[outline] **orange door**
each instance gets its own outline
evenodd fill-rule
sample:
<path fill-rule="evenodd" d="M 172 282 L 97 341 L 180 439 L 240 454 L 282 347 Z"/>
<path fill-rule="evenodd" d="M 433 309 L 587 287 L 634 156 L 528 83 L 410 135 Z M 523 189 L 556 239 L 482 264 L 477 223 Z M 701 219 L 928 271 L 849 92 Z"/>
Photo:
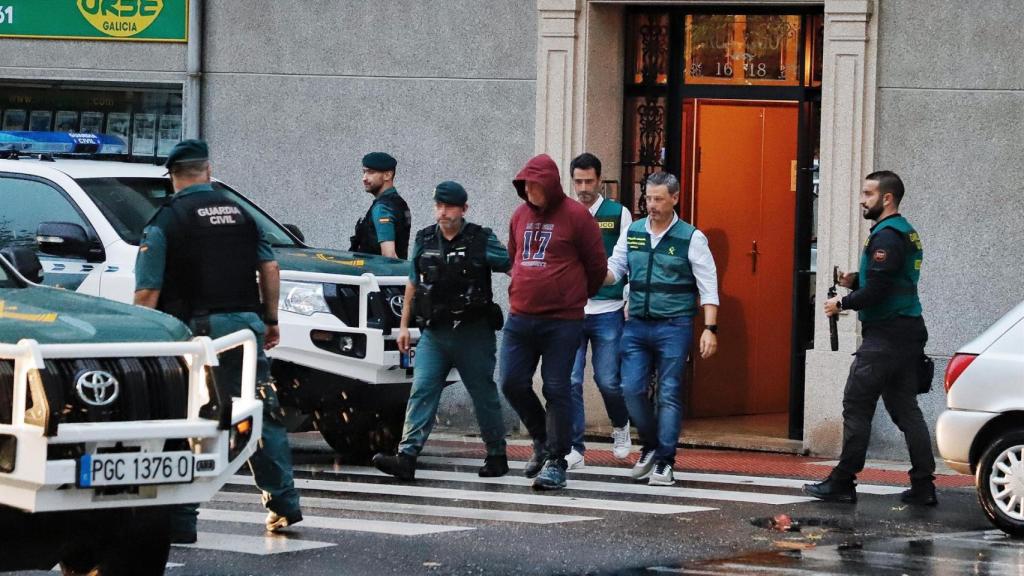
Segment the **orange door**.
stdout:
<path fill-rule="evenodd" d="M 691 416 L 719 416 L 784 412 L 788 410 L 792 324 L 792 302 L 796 195 L 793 183 L 798 127 L 798 110 L 796 104 L 731 101 L 698 101 L 696 108 L 696 171 L 694 181 L 694 224 L 707 235 L 718 269 L 721 306 L 718 319 L 720 330 L 718 355 L 709 360 L 696 360 L 691 395 Z"/>

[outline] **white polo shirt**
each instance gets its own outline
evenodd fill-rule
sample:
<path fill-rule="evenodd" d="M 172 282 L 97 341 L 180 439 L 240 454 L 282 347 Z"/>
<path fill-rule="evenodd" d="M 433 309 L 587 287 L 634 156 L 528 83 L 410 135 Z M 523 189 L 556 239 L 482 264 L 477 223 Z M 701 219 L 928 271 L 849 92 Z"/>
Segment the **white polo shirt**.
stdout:
<path fill-rule="evenodd" d="M 624 307 L 625 299 L 609 300 L 598 300 L 589 298 L 584 310 L 586 315 L 600 314 L 618 311 Z M 620 242 L 624 242 L 629 228 L 632 222 L 630 211 L 624 208 L 621 210 L 620 227 L 620 234 L 616 244 Z M 598 198 L 589 209 L 592 216 L 596 216 L 597 211 L 604 202 L 604 198 L 598 194 Z M 624 298 L 628 298 L 628 284 L 624 293 Z"/>

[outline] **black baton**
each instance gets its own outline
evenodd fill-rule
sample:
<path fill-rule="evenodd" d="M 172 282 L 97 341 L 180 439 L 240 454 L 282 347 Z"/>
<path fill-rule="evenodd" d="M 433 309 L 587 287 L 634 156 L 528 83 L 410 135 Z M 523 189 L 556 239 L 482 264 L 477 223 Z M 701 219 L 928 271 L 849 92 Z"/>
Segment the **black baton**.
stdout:
<path fill-rule="evenodd" d="M 838 340 L 838 314 L 829 316 L 830 338 L 831 351 L 838 351 L 839 347 Z M 833 282 L 827 293 L 829 300 L 837 296 L 838 272 L 838 266 L 834 266 L 833 271 Z"/>

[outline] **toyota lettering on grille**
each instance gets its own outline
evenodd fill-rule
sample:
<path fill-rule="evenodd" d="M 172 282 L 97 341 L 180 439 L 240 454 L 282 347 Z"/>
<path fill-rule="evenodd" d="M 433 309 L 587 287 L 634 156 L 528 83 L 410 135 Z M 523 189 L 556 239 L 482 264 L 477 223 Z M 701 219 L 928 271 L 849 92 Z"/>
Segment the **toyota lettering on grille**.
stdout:
<path fill-rule="evenodd" d="M 76 390 L 80 399 L 87 404 L 98 407 L 111 405 L 118 396 L 120 386 L 117 379 L 111 373 L 101 370 L 90 370 L 82 373 L 76 380 Z"/>

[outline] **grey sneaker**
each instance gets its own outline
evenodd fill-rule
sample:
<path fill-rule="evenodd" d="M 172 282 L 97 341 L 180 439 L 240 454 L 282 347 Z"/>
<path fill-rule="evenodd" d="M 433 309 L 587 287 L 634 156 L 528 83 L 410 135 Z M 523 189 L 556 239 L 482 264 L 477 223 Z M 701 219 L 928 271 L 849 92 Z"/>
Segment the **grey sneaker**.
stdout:
<path fill-rule="evenodd" d="M 644 480 L 649 476 L 654 465 L 653 457 L 654 453 L 654 449 L 643 448 L 640 454 L 640 458 L 634 466 L 631 472 L 631 476 L 633 480 Z"/>
<path fill-rule="evenodd" d="M 670 486 L 674 484 L 674 479 L 672 465 L 662 462 L 656 465 L 652 473 L 649 475 L 648 485 L 665 486 Z"/>
<path fill-rule="evenodd" d="M 534 480 L 532 487 L 536 490 L 556 490 L 565 488 L 566 484 L 566 469 L 567 465 L 565 460 L 552 458 L 547 460 L 539 474 Z"/>

